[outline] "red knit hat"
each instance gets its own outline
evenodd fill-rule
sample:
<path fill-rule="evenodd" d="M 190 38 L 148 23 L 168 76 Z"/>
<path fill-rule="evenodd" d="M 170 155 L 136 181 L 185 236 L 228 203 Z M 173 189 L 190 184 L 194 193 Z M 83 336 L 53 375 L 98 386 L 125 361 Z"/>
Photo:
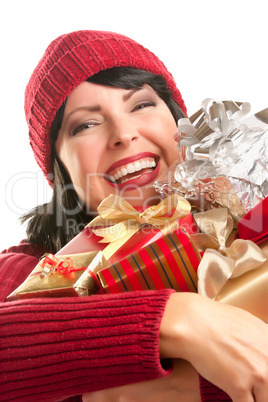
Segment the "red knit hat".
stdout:
<path fill-rule="evenodd" d="M 26 118 L 29 128 L 30 143 L 38 164 L 51 184 L 53 179 L 51 174 L 53 171 L 51 157 L 50 132 L 51 126 L 57 112 L 63 102 L 73 89 L 88 78 L 100 71 L 115 67 L 130 67 L 148 71 L 164 77 L 175 101 L 186 114 L 186 108 L 180 92 L 176 86 L 175 81 L 162 62 L 151 52 L 130 38 L 116 33 L 100 31 L 83 30 L 62 35 L 53 41 L 48 47 L 33 73 L 26 88 L 25 95 L 25 110 Z"/>

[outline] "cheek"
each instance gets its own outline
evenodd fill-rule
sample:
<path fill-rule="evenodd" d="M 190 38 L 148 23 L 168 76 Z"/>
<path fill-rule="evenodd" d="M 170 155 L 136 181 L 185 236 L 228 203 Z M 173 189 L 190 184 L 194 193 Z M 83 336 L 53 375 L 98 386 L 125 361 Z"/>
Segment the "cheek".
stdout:
<path fill-rule="evenodd" d="M 83 141 L 78 141 L 69 144 L 61 149 L 59 153 L 60 157 L 67 169 L 72 179 L 80 181 L 83 180 L 84 175 L 94 173 L 96 172 L 100 162 L 101 158 L 101 153 L 96 146 L 94 147 L 90 144 Z"/>
<path fill-rule="evenodd" d="M 111 191 L 111 187 L 104 181 L 103 162 L 103 151 L 97 147 L 99 146 L 91 147 L 93 146 L 87 147 L 85 142 L 82 147 L 73 146 L 72 148 L 68 150 L 68 153 L 64 153 L 64 163 L 68 171 L 76 191 L 79 196 L 85 203 L 89 209 L 94 211 L 103 199 L 108 196 Z"/>
<path fill-rule="evenodd" d="M 175 161 L 177 159 L 178 155 L 177 143 L 174 139 L 174 134 L 175 134 L 177 130 L 177 126 L 173 117 L 172 115 L 172 118 L 166 117 L 167 118 L 161 120 L 158 126 L 158 131 L 157 129 L 158 137 L 158 143 L 162 151 L 164 157 L 168 163 L 169 165 Z"/>

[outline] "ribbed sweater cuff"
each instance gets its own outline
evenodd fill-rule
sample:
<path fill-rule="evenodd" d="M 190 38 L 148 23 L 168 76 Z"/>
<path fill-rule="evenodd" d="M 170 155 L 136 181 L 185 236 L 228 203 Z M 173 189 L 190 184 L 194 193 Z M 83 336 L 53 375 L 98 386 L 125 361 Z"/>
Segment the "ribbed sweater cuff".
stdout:
<path fill-rule="evenodd" d="M 1 368 L 0 391 L 2 401 L 55 401 L 92 391 L 158 378 L 168 374 L 161 365 L 158 348 L 158 332 L 164 310 L 172 290 L 133 292 L 123 294 L 94 296 L 85 298 L 35 299 L 6 303 L 0 310 L 1 325 L 0 334 L 3 344 L 0 349 Z"/>

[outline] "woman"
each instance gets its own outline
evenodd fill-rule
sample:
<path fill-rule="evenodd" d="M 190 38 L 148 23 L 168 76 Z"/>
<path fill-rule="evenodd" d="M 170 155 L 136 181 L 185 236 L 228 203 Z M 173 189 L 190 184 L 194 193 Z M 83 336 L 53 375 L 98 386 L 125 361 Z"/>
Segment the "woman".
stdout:
<path fill-rule="evenodd" d="M 264 323 L 242 310 L 214 302 L 195 294 L 175 293 L 171 290 L 136 292 L 109 296 L 101 295 L 84 298 L 36 299 L 4 303 L 6 297 L 27 277 L 45 251 L 55 252 L 72 238 L 94 214 L 100 201 L 112 192 L 120 194 L 136 207 L 144 207 L 158 201 L 152 183 L 177 157 L 172 137 L 176 129 L 176 122 L 187 110 L 172 77 L 163 64 L 149 51 L 130 39 L 118 34 L 93 31 L 78 31 L 58 38 L 49 46 L 34 72 L 26 89 L 25 108 L 31 143 L 36 159 L 53 188 L 52 201 L 29 214 L 28 240 L 2 253 L 1 258 L 1 359 L 1 400 L 43 401 L 82 400 L 75 395 L 83 395 L 83 401 L 171 401 L 230 400 L 224 391 L 235 401 L 266 401 L 268 396 L 268 330 Z M 201 376 L 201 397 L 197 373 L 212 383 L 206 382 Z"/>

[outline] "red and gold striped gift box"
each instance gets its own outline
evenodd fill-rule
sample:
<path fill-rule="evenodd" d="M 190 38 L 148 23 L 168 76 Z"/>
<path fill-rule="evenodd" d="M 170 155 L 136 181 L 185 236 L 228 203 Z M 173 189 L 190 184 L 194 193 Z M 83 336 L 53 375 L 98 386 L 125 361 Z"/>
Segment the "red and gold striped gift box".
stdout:
<path fill-rule="evenodd" d="M 181 229 L 176 230 L 176 231 L 161 238 L 128 256 L 122 260 L 113 264 L 97 273 L 98 278 L 105 293 L 115 293 L 138 290 L 152 290 L 168 288 L 172 288 L 178 291 L 185 291 L 197 292 L 197 270 L 201 257 L 197 249 L 185 231 Z"/>

